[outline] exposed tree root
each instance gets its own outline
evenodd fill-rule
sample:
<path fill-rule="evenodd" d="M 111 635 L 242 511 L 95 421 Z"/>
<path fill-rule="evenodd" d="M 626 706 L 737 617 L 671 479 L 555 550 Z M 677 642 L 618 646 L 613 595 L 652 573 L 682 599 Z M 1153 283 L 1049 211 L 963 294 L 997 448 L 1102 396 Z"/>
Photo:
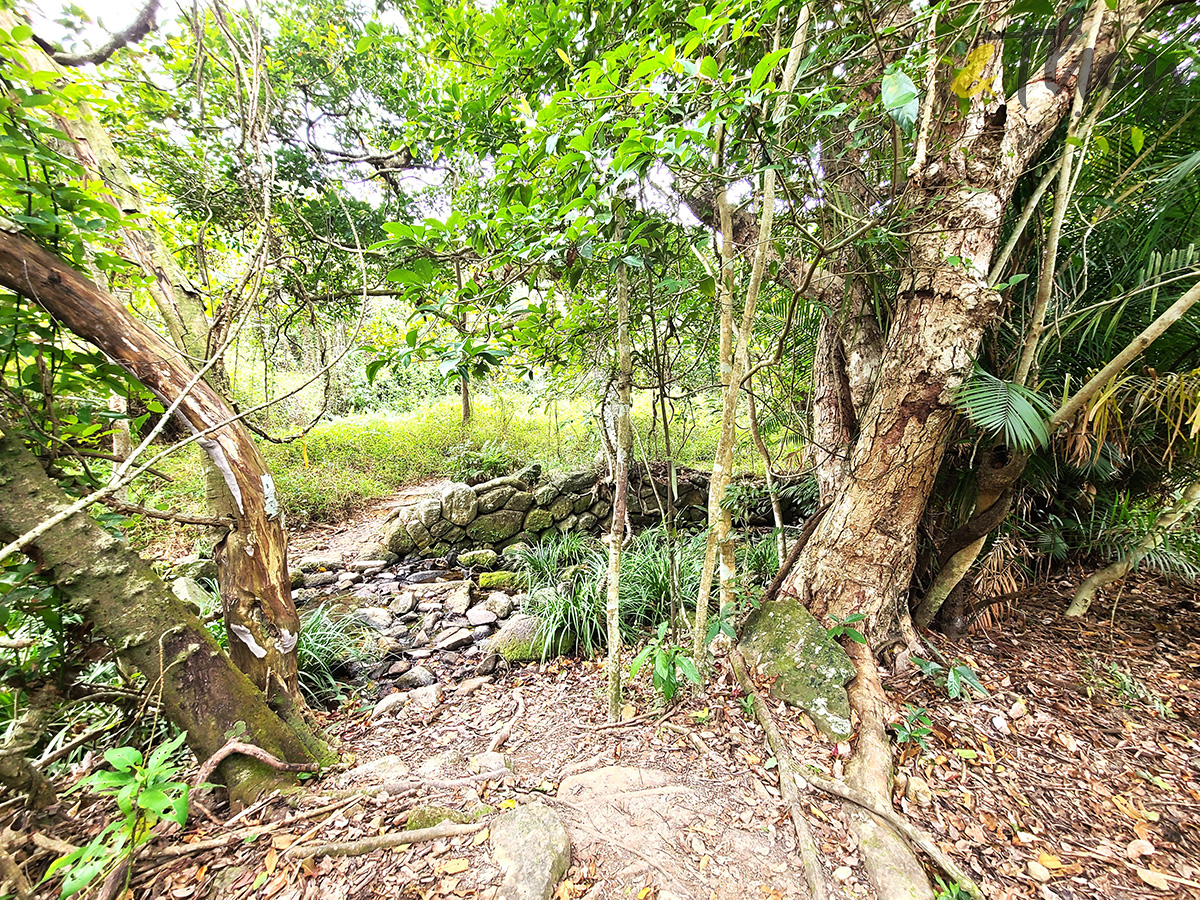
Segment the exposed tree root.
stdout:
<path fill-rule="evenodd" d="M 460 824 L 449 822 L 444 822 L 433 827 L 370 837 L 348 842 L 333 842 L 300 849 L 290 855 L 301 859 L 321 856 L 357 856 L 383 849 L 447 838 L 479 831 L 485 827 L 485 823 Z"/>
<path fill-rule="evenodd" d="M 862 848 L 866 872 L 879 900 L 933 900 L 934 895 L 923 867 L 906 840 L 881 820 L 864 811 L 872 806 L 891 808 L 891 756 L 889 739 L 886 731 L 887 707 L 872 651 L 865 645 L 850 641 L 847 650 L 859 673 L 848 689 L 850 703 L 859 720 L 858 735 L 853 755 L 847 767 L 847 782 L 852 793 L 866 802 L 850 802 L 844 809 Z"/>
<path fill-rule="evenodd" d="M 207 760 L 201 767 L 193 785 L 194 789 L 207 782 L 221 762 L 232 755 L 239 754 L 251 757 L 279 771 L 292 772 L 317 772 L 321 767 L 315 763 L 288 763 L 280 760 L 266 751 L 254 745 L 234 740 L 230 740 Z"/>
<path fill-rule="evenodd" d="M 734 649 L 729 656 L 736 677 L 744 692 L 752 700 L 755 715 L 764 730 L 769 745 L 778 763 L 781 796 L 788 806 L 795 832 L 812 900 L 827 900 L 828 893 L 818 851 L 814 837 L 799 808 L 800 797 L 794 761 L 766 706 L 758 696 L 749 677 L 745 662 L 740 652 Z M 796 544 L 802 546 L 803 539 Z"/>

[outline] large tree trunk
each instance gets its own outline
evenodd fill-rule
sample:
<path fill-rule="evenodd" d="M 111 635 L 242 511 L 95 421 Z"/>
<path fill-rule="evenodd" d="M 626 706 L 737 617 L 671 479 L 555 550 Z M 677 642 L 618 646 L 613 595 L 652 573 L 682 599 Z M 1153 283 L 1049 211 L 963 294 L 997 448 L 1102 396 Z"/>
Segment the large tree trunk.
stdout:
<path fill-rule="evenodd" d="M 1000 297 L 987 286 L 987 274 L 1007 204 L 1019 177 L 1068 111 L 1086 43 L 1081 37 L 1064 48 L 1056 58 L 1055 91 L 1041 78 L 1025 87 L 1026 107 L 1016 97 L 1003 105 L 978 95 L 960 135 L 940 135 L 931 145 L 949 147 L 911 175 L 906 205 L 925 214 L 911 229 L 909 273 L 902 283 L 879 371 L 878 384 L 860 418 L 845 481 L 783 590 L 803 597 L 815 613 L 842 616 L 864 612 L 872 643 L 884 638 L 895 625 L 898 605 L 908 590 L 916 555 L 916 533 L 931 491 L 953 415 L 952 394 L 970 369 L 982 335 L 1000 313 Z M 1115 52 L 1121 38 L 1113 16 L 1101 26 L 1096 52 L 1101 61 Z M 1107 7 L 1099 0 L 1090 8 L 1083 33 Z"/>
<path fill-rule="evenodd" d="M 0 232 L 0 284 L 35 301 L 78 336 L 95 344 L 169 405 L 186 392 L 177 412 L 195 433 L 206 432 L 198 441 L 220 473 L 234 502 L 234 527 L 217 547 L 220 587 L 230 634 L 230 657 L 270 698 L 281 692 L 302 705 L 297 689 L 296 647 L 300 625 L 290 591 L 286 561 L 286 539 L 274 482 L 247 429 L 238 422 L 228 423 L 236 415 L 221 396 L 202 381 L 186 391 L 194 375 L 182 355 L 146 326 L 129 316 L 122 304 L 27 238 Z"/>
<path fill-rule="evenodd" d="M 273 711 L 255 685 L 232 664 L 203 625 L 134 551 L 103 529 L 84 512 L 78 512 L 38 536 L 24 551 L 46 568 L 68 599 L 70 608 L 92 626 L 122 659 L 144 674 L 161 703 L 168 720 L 188 733 L 188 743 L 200 761 L 210 757 L 235 735 L 288 762 L 334 762 L 326 746 L 294 731 Z M 0 506 L 0 532 L 11 538 L 28 532 L 47 518 L 70 507 L 73 501 L 45 473 L 8 423 L 0 418 L 0 490 L 6 499 Z M 219 768 L 237 801 L 290 780 L 254 760 L 235 755 Z"/>

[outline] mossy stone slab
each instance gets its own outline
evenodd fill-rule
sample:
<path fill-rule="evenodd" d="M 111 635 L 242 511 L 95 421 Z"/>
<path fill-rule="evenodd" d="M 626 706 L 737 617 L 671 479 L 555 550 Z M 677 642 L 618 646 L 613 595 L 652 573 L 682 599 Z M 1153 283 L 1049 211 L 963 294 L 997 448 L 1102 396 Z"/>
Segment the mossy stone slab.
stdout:
<path fill-rule="evenodd" d="M 828 634 L 826 630 L 796 598 L 786 598 L 763 605 L 748 621 L 740 646 L 743 655 L 763 675 L 774 680 L 770 691 L 771 696 L 804 709 L 821 732 L 836 742 L 850 737 L 850 708 L 845 687 L 856 675 L 855 667 L 845 652 Z"/>

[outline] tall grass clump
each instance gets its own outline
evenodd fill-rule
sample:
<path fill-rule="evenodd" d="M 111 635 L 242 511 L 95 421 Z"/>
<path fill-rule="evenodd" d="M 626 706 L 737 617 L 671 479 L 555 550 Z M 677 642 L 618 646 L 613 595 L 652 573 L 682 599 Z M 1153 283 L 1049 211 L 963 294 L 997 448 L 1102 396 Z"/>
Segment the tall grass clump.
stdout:
<path fill-rule="evenodd" d="M 377 660 L 364 649 L 367 636 L 365 628 L 351 617 L 323 604 L 302 617 L 301 630 L 297 645 L 299 684 L 305 695 L 314 703 L 325 706 L 340 702 L 344 696 L 343 687 L 357 677 L 359 667 Z"/>
<path fill-rule="evenodd" d="M 542 644 L 548 651 L 574 645 L 583 656 L 592 656 L 606 647 L 605 605 L 608 550 L 595 539 L 570 532 L 517 551 L 518 562 L 530 575 L 530 593 L 524 610 L 540 619 Z M 634 643 L 645 631 L 667 621 L 670 614 L 670 573 L 666 531 L 658 526 L 637 534 L 622 553 L 620 588 L 620 623 L 623 640 Z M 682 535 L 678 548 L 682 600 L 688 600 L 697 596 L 704 553 L 704 534 Z"/>

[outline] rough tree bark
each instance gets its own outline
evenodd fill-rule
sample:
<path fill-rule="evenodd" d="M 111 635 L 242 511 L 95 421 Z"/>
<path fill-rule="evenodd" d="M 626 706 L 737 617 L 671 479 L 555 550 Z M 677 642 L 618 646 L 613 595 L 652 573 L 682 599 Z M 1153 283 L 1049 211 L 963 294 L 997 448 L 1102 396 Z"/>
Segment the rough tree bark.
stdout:
<path fill-rule="evenodd" d="M 177 599 L 157 575 L 121 539 L 106 532 L 83 511 L 43 533 L 24 552 L 46 569 L 69 600 L 70 608 L 95 628 L 117 655 L 144 674 L 170 722 L 188 733 L 188 743 L 199 759 L 208 759 L 235 734 L 288 762 L 336 762 L 325 745 L 292 728 L 268 704 L 261 691 L 232 664 L 200 621 Z M 74 502 L 45 473 L 8 423 L 0 418 L 0 489 L 5 499 L 0 506 L 0 533 L 11 538 L 28 532 L 51 515 L 66 509 Z M 220 770 L 236 801 L 246 801 L 262 791 L 291 781 L 256 761 L 237 756 L 223 763 Z"/>
<path fill-rule="evenodd" d="M 619 597 L 622 552 L 626 531 L 629 476 L 629 460 L 632 444 L 632 431 L 630 414 L 632 379 L 632 357 L 629 303 L 629 281 L 626 266 L 622 261 L 618 269 L 617 310 L 618 335 L 617 418 L 617 436 L 613 469 L 614 487 L 612 522 L 608 535 L 609 557 L 606 581 L 606 623 L 608 651 L 609 722 L 619 721 L 621 708 L 621 643 Z"/>
<path fill-rule="evenodd" d="M 268 697 L 284 694 L 293 703 L 303 705 L 297 690 L 296 646 L 300 626 L 287 578 L 286 541 L 274 482 L 248 431 L 237 423 L 225 424 L 236 415 L 223 398 L 202 382 L 193 387 L 179 408 L 179 415 L 193 432 L 212 432 L 197 441 L 220 472 L 235 505 L 231 511 L 236 525 L 217 547 L 221 592 L 230 633 L 230 657 Z M 130 317 L 121 303 L 39 246 L 19 235 L 0 232 L 0 285 L 34 300 L 78 336 L 96 345 L 169 405 L 183 393 L 194 376 L 184 357 L 145 325 Z"/>
<path fill-rule="evenodd" d="M 922 221 L 911 229 L 909 270 L 902 283 L 879 370 L 877 386 L 860 418 L 846 477 L 826 516 L 783 589 L 803 598 L 816 615 L 866 614 L 866 634 L 876 644 L 895 628 L 899 603 L 908 589 L 916 554 L 916 534 L 939 466 L 953 414 L 952 393 L 970 370 L 981 336 L 1000 314 L 1000 297 L 987 286 L 987 275 L 1006 207 L 1017 180 L 1068 111 L 1086 42 L 1078 37 L 1060 50 L 1050 71 L 1025 86 L 1026 106 L 1016 96 L 1003 103 L 979 95 L 959 134 L 938 134 L 930 145 L 944 148 L 911 175 L 905 205 L 921 212 Z M 1104 20 L 1096 42 L 1096 56 L 1106 61 L 1120 46 L 1124 25 L 1136 19 L 1137 5 L 1123 2 L 1120 14 Z M 1099 0 L 1089 8 L 1083 33 L 1108 7 Z M 997 53 L 984 77 L 996 75 Z"/>

